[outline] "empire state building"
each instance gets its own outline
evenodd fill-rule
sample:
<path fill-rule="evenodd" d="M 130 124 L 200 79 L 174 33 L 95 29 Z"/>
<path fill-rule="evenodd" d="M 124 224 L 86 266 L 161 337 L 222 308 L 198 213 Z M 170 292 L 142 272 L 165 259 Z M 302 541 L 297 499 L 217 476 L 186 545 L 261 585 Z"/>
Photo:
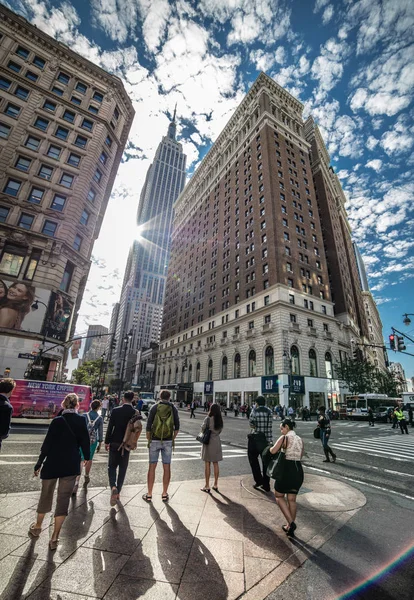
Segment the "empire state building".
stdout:
<path fill-rule="evenodd" d="M 176 121 L 175 116 L 169 125 L 167 134 L 159 144 L 153 162 L 149 167 L 139 201 L 137 217 L 139 236 L 130 249 L 123 282 L 115 337 L 117 341 L 115 360 L 117 375 L 126 380 L 130 380 L 137 353 L 140 349 L 150 347 L 150 343 L 158 343 L 160 338 L 165 287 L 169 257 L 174 203 L 183 189 L 186 175 L 186 158 L 180 143 L 176 141 Z M 123 341 L 127 333 L 132 333 L 125 357 L 125 345 Z"/>

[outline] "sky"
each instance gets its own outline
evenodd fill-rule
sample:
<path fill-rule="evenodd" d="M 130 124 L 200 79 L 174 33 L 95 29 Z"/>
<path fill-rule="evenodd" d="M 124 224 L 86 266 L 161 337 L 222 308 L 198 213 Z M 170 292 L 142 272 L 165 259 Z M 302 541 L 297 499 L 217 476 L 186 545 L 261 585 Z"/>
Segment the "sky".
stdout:
<path fill-rule="evenodd" d="M 392 326 L 414 337 L 414 315 L 411 327 L 404 326 L 402 314 L 414 312 L 414 218 L 414 102 L 414 2 L 410 0 L 175 0 L 76 0 L 70 1 L 12 0 L 4 4 L 89 60 L 120 77 L 134 105 L 136 115 L 100 234 L 94 246 L 90 276 L 78 319 L 77 332 L 85 332 L 89 323 L 109 325 L 112 306 L 118 299 L 128 252 L 137 235 L 136 214 L 139 197 L 146 173 L 161 137 L 165 134 L 176 102 L 179 119 L 178 136 L 187 155 L 188 177 L 211 146 L 262 69 L 303 103 L 305 119 L 310 113 L 318 123 L 346 195 L 349 222 L 366 264 L 371 291 L 376 299 L 384 327 L 386 341 Z M 390 353 L 390 360 L 403 363 L 407 377 L 414 376 L 414 357 Z M 407 342 L 407 351 L 414 353 L 414 344 Z"/>

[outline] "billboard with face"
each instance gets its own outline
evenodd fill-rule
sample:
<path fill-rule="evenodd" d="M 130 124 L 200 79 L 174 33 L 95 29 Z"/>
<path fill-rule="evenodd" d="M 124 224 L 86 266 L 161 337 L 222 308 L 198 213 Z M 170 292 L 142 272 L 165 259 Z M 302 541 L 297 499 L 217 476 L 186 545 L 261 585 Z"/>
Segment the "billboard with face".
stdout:
<path fill-rule="evenodd" d="M 0 326 L 7 329 L 24 331 L 36 333 L 41 333 L 51 292 L 45 289 L 39 288 L 27 281 L 11 281 L 0 278 Z M 37 299 L 37 310 L 33 310 L 32 306 Z"/>
<path fill-rule="evenodd" d="M 61 341 L 66 341 L 68 331 L 71 320 L 73 306 L 73 302 L 72 302 L 60 292 L 51 292 L 50 297 L 49 304 L 44 323 L 44 327 L 42 332 L 46 337 L 55 339 Z"/>

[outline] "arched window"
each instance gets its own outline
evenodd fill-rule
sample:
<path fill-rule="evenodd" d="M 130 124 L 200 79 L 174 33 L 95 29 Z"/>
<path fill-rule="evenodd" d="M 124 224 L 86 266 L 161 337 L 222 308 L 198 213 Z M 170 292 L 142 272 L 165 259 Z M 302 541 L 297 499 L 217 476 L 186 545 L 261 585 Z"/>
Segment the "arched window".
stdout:
<path fill-rule="evenodd" d="M 192 364 L 190 364 L 188 370 L 188 383 L 192 383 Z"/>
<path fill-rule="evenodd" d="M 309 368 L 310 376 L 313 377 L 318 377 L 317 358 L 316 353 L 314 349 L 310 349 L 309 352 Z"/>
<path fill-rule="evenodd" d="M 274 351 L 272 346 L 267 346 L 265 352 L 265 375 L 273 375 L 274 373 Z"/>
<path fill-rule="evenodd" d="M 299 351 L 297 347 L 296 346 L 292 346 L 290 351 L 291 357 L 291 371 L 293 375 L 299 375 L 300 373 L 300 364 Z"/>
<path fill-rule="evenodd" d="M 197 362 L 196 367 L 196 382 L 199 382 L 200 380 L 200 362 Z"/>
<path fill-rule="evenodd" d="M 207 380 L 208 381 L 212 381 L 213 377 L 213 362 L 211 358 L 208 363 Z"/>
<path fill-rule="evenodd" d="M 241 376 L 241 358 L 239 353 L 236 353 L 235 357 L 234 358 L 234 378 L 240 378 Z"/>
<path fill-rule="evenodd" d="M 170 367 L 168 375 L 168 384 L 172 383 L 171 382 L 171 376 L 172 374 L 171 367 Z"/>
<path fill-rule="evenodd" d="M 326 377 L 332 379 L 333 377 L 333 373 L 332 356 L 330 352 L 326 352 L 325 355 L 325 363 Z"/>
<path fill-rule="evenodd" d="M 228 364 L 228 360 L 226 356 L 224 356 L 222 360 L 221 379 L 225 380 L 226 378 L 227 380 Z"/>
<path fill-rule="evenodd" d="M 248 376 L 251 377 L 255 377 L 256 375 L 256 353 L 254 350 L 250 350 L 248 360 Z"/>
<path fill-rule="evenodd" d="M 185 383 L 185 378 L 186 368 L 187 370 L 186 366 L 184 366 L 182 367 L 181 378 L 181 383 Z"/>
<path fill-rule="evenodd" d="M 166 372 L 164 368 L 163 373 L 162 380 L 162 384 L 165 384 L 165 378 Z"/>
<path fill-rule="evenodd" d="M 179 383 L 179 368 L 177 365 L 175 373 L 175 383 Z"/>

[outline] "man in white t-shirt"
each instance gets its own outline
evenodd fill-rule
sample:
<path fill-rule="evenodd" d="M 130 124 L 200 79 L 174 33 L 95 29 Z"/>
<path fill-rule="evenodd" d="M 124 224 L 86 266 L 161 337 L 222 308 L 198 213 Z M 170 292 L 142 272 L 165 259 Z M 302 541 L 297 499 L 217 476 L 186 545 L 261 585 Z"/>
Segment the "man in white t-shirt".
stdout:
<path fill-rule="evenodd" d="M 109 405 L 109 401 L 106 395 L 102 401 L 102 419 L 105 420 L 105 416 L 106 417 Z"/>

